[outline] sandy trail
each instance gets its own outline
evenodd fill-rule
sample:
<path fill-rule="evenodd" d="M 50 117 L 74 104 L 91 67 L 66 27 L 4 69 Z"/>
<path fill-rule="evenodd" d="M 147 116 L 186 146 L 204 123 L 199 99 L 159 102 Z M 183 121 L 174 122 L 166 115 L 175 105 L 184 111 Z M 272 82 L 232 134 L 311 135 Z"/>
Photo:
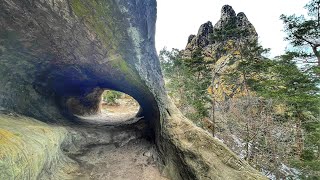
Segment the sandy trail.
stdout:
<path fill-rule="evenodd" d="M 156 162 L 156 153 L 153 146 L 147 141 L 143 139 L 136 139 L 138 140 L 133 140 L 123 146 L 119 147 L 113 144 L 107 145 L 101 145 L 93 146 L 87 150 L 84 154 L 78 156 L 74 159 L 80 163 L 81 167 L 80 173 L 78 173 L 77 179 L 82 180 L 140 180 L 168 180 L 161 176 L 158 168 Z"/>
<path fill-rule="evenodd" d="M 140 106 L 126 106 L 126 102 L 122 102 L 119 106 L 105 106 L 100 114 L 89 116 L 78 116 L 86 125 L 74 128 L 76 131 L 85 132 L 84 134 L 94 135 L 96 133 L 101 132 L 108 136 L 117 136 L 124 137 L 117 141 L 113 140 L 107 143 L 89 142 L 85 144 L 85 148 L 79 153 L 69 156 L 80 165 L 79 171 L 75 172 L 75 179 L 84 180 L 167 180 L 167 178 L 161 176 L 158 166 L 158 155 L 154 144 L 144 139 L 137 125 L 127 125 L 137 122 L 140 118 L 136 118 L 135 116 Z M 99 139 L 104 138 L 96 135 L 95 139 Z"/>
<path fill-rule="evenodd" d="M 118 101 L 119 105 L 102 105 L 102 108 L 101 113 L 93 115 L 87 116 L 76 116 L 79 118 L 84 122 L 86 122 L 92 124 L 103 126 L 108 126 L 106 125 L 113 126 L 117 126 L 134 123 L 141 119 L 143 117 L 136 117 L 137 112 L 138 112 L 140 107 L 137 103 L 133 103 L 131 99 L 119 99 Z"/>

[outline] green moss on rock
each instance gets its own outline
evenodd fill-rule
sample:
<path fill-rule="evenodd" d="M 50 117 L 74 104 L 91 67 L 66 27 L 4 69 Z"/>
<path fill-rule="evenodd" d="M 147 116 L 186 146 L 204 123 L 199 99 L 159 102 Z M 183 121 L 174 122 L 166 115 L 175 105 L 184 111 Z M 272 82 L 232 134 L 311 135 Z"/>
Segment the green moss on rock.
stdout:
<path fill-rule="evenodd" d="M 107 54 L 110 63 L 114 68 L 118 69 L 121 73 L 125 74 L 125 78 L 127 78 L 128 82 L 132 82 L 134 84 L 138 87 L 144 87 L 144 85 L 141 81 L 141 79 L 136 71 L 133 66 L 128 64 L 127 60 L 123 59 L 127 54 L 125 46 L 127 45 L 122 43 L 129 43 L 129 38 L 126 30 L 129 28 L 128 22 L 124 18 L 117 5 L 113 0 L 98 1 L 84 0 L 72 0 L 71 3 L 73 8 L 73 12 L 78 16 L 78 18 L 86 24 L 92 32 L 96 33 L 97 37 L 103 44 L 106 49 L 108 49 L 108 54 Z"/>
<path fill-rule="evenodd" d="M 60 149 L 60 145 L 66 137 L 67 133 L 66 129 L 61 127 L 51 126 L 44 123 L 28 117 L 11 114 L 5 115 L 0 113 L 0 179 L 6 180 L 15 179 L 38 179 L 43 169 L 51 170 L 53 174 L 56 168 L 51 166 L 53 162 L 56 165 L 60 164 L 66 172 L 65 174 L 74 170 L 75 168 L 64 162 L 64 157 Z M 67 178 L 67 174 L 66 176 L 63 178 Z"/>

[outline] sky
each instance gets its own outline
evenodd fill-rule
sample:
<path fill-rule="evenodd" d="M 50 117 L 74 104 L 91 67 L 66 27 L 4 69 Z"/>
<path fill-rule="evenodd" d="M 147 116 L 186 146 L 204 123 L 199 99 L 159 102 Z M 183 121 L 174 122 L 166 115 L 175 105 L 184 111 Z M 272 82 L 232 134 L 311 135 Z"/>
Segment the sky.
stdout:
<path fill-rule="evenodd" d="M 165 47 L 169 50 L 173 48 L 184 49 L 187 43 L 187 40 L 190 34 L 197 34 L 200 25 L 210 20 L 214 25 L 219 19 L 222 6 L 227 4 L 232 6 L 236 13 L 244 12 L 249 20 L 254 26 L 259 36 L 259 41 L 264 48 L 271 48 L 269 55 L 270 58 L 284 53 L 285 49 L 289 42 L 284 41 L 285 33 L 283 31 L 283 23 L 279 18 L 281 14 L 289 15 L 294 14 L 305 14 L 308 12 L 302 7 L 310 0 L 157 0 L 158 6 L 156 38 L 156 47 L 158 52 Z"/>

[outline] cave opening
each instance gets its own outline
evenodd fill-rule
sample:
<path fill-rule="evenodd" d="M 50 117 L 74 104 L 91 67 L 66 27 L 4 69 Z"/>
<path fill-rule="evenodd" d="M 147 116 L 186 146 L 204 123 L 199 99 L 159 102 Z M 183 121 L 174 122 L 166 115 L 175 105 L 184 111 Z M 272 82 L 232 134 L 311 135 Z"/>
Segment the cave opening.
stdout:
<path fill-rule="evenodd" d="M 94 128 L 102 126 L 108 126 L 109 129 L 122 131 L 133 130 L 145 138 L 153 142 L 156 142 L 160 131 L 160 115 L 158 102 L 156 101 L 156 97 L 149 88 L 138 79 L 134 81 L 126 76 L 119 74 L 116 70 L 112 76 L 105 77 L 101 74 L 95 76 L 97 68 L 94 64 L 93 66 L 82 67 L 84 66 L 71 67 L 64 70 L 67 66 L 63 66 L 63 68 L 50 73 L 53 78 L 48 85 L 38 88 L 40 93 L 45 94 L 45 89 L 50 89 L 47 94 L 53 94 L 54 100 L 63 118 L 61 118 L 61 122 L 69 125 L 73 127 L 83 127 Z M 111 108 L 104 100 L 104 95 L 109 91 L 116 91 L 119 93 L 125 93 L 124 98 L 129 96 L 132 98 L 138 103 L 138 107 L 134 108 L 135 112 L 131 110 L 130 116 L 126 113 L 128 115 L 123 116 L 122 111 L 113 114 L 120 117 L 118 122 L 111 122 L 104 118 L 99 119 L 105 110 L 104 108 Z"/>
<path fill-rule="evenodd" d="M 153 110 L 147 100 L 148 96 L 134 94 L 133 92 L 140 92 L 132 89 L 126 93 L 109 88 L 101 88 L 101 86 L 92 88 L 83 88 L 84 92 L 72 96 L 68 96 L 65 100 L 68 110 L 76 119 L 76 124 L 72 124 L 72 130 L 76 129 L 76 132 L 80 132 L 78 137 L 82 138 L 80 144 L 80 153 L 71 157 L 82 162 L 81 166 L 85 167 L 89 166 L 97 168 L 84 168 L 81 172 L 76 174 L 77 178 L 81 173 L 81 176 L 90 179 L 87 175 L 90 174 L 90 177 L 95 177 L 99 174 L 107 172 L 115 177 L 119 173 L 125 172 L 126 179 L 131 179 L 132 175 L 141 174 L 145 171 L 151 171 L 155 173 L 149 176 L 160 176 L 157 159 L 158 151 L 155 142 L 154 131 L 152 127 L 153 118 L 157 117 L 157 111 Z M 72 151 L 68 146 L 64 151 L 68 153 Z M 107 164 L 101 168 L 101 163 Z"/>
<path fill-rule="evenodd" d="M 67 100 L 67 105 L 70 112 L 82 122 L 92 124 L 96 124 L 110 126 L 117 126 L 133 124 L 143 118 L 141 114 L 142 110 L 137 100 L 131 96 L 125 93 L 118 91 L 109 89 L 105 89 L 95 88 L 92 92 L 83 97 L 72 97 Z"/>

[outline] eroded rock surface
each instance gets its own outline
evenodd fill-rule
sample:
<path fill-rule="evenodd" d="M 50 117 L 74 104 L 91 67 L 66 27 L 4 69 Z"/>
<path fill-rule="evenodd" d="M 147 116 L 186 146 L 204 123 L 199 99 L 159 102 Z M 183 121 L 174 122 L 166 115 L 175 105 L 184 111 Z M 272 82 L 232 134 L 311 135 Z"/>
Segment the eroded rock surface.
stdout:
<path fill-rule="evenodd" d="M 258 35 L 254 27 L 243 12 L 236 14 L 232 7 L 228 5 L 224 5 L 221 10 L 221 15 L 219 21 L 213 26 L 211 22 L 209 21 L 201 25 L 198 31 L 198 35 L 189 35 L 188 42 L 184 51 L 184 56 L 189 59 L 194 51 L 199 49 L 203 52 L 201 53 L 208 58 L 213 58 L 209 56 L 212 55 L 212 51 L 216 51 L 217 47 L 222 45 L 212 36 L 215 32 L 222 30 L 230 29 L 239 28 L 239 30 L 246 30 L 252 39 L 253 40 L 258 40 Z"/>
<path fill-rule="evenodd" d="M 96 149 L 87 150 L 92 146 L 118 143 L 121 147 L 138 141 L 136 139 L 148 137 L 155 145 L 160 158 L 156 161 L 160 169 L 159 173 L 171 179 L 264 179 L 260 174 L 239 158 L 221 143 L 202 130 L 196 127 L 179 112 L 167 97 L 154 44 L 156 13 L 156 0 L 95 0 L 1 0 L 0 5 L 0 103 L 1 113 L 10 115 L 0 115 L 0 158 L 1 168 L 0 179 L 59 179 L 76 178 L 74 172 L 79 172 L 84 151 L 95 153 Z M 89 103 L 97 102 L 98 96 L 90 96 L 97 89 L 111 89 L 127 93 L 138 101 L 142 109 L 140 115 L 145 119 L 134 124 L 117 127 L 96 127 L 80 121 L 74 114 L 77 109 L 70 110 L 70 100 L 73 107 L 78 106 L 80 113 L 93 112 L 98 109 Z M 203 33 L 208 34 L 211 30 L 209 25 L 203 27 Z M 204 44 L 208 43 L 205 38 L 196 42 Z M 93 171 L 93 178 L 99 175 Z M 192 37 L 191 44 L 196 41 Z"/>

